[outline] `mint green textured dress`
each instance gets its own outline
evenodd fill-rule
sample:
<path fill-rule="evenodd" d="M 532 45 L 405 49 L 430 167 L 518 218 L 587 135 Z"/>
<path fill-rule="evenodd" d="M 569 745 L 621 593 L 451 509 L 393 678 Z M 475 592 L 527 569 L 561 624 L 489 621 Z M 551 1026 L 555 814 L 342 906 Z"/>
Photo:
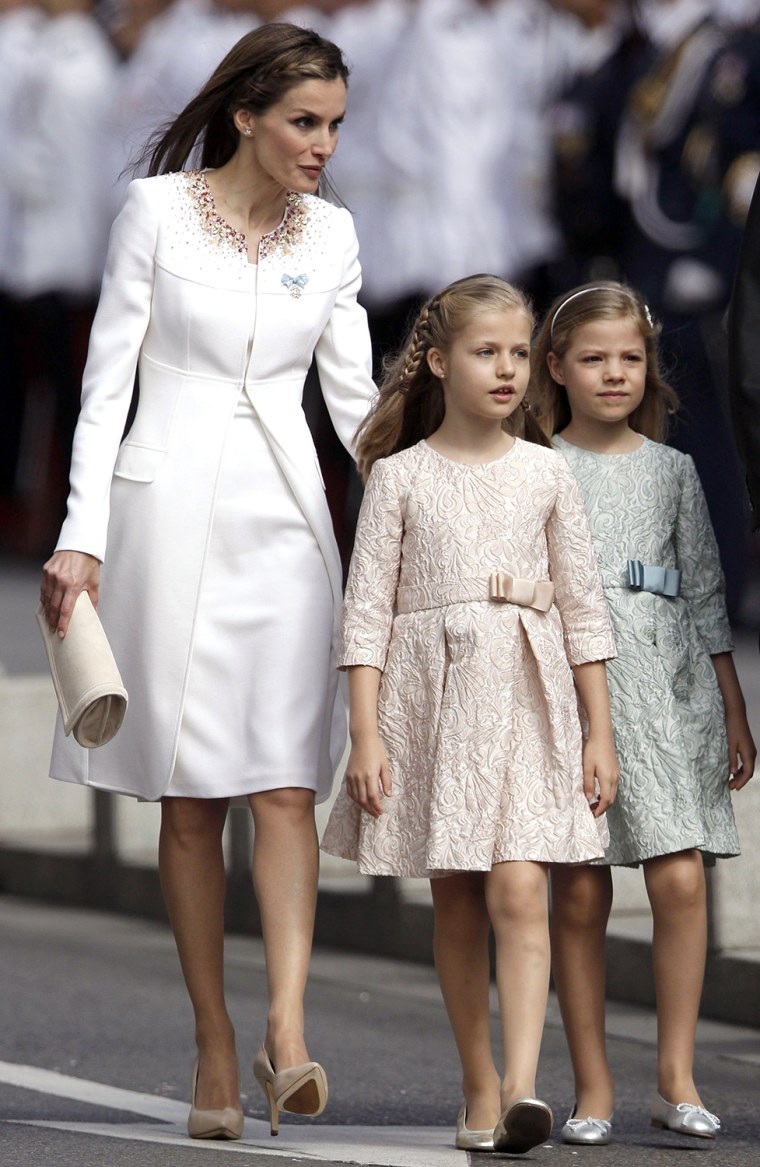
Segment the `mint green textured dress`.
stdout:
<path fill-rule="evenodd" d="M 740 853 L 728 783 L 728 752 L 723 703 L 710 656 L 733 649 L 724 599 L 724 587 L 717 547 L 699 480 L 691 458 L 669 447 L 644 439 L 640 448 L 625 455 L 602 455 L 576 448 L 557 436 L 553 441 L 575 474 L 584 500 L 617 646 L 617 657 L 607 663 L 615 744 L 622 772 L 617 801 L 607 813 L 611 841 L 604 862 L 625 865 L 691 848 L 702 850 L 707 861 Z M 628 585 L 627 560 L 639 560 L 642 564 L 681 569 L 681 592 L 676 598 L 633 589 Z"/>

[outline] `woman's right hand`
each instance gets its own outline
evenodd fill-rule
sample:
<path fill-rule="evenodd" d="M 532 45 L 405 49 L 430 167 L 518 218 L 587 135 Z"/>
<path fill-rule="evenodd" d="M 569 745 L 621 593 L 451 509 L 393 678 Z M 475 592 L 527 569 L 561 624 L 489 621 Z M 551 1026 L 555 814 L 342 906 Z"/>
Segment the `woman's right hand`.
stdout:
<path fill-rule="evenodd" d="M 40 593 L 41 601 L 49 628 L 57 632 L 61 639 L 65 637 L 76 600 L 81 591 L 88 591 L 93 607 L 97 607 L 101 565 L 98 559 L 86 553 L 67 550 L 56 551 L 44 565 Z"/>
<path fill-rule="evenodd" d="M 378 818 L 383 812 L 382 795 L 390 796 L 392 787 L 387 756 L 379 735 L 352 744 L 345 775 L 346 787 L 350 796 L 363 810 L 374 818 Z"/>

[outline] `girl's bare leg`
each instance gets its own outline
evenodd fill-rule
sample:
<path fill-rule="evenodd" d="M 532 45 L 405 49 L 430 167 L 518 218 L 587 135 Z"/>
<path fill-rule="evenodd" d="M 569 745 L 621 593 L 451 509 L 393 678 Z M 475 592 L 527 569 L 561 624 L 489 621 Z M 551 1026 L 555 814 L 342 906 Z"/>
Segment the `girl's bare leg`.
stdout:
<path fill-rule="evenodd" d="M 312 944 L 317 890 L 319 860 L 313 792 L 303 788 L 284 788 L 254 794 L 248 797 L 254 820 L 253 884 L 260 911 L 266 959 L 269 1000 L 265 1047 L 277 1072 L 309 1060 L 304 1038 L 304 996 Z"/>
<path fill-rule="evenodd" d="M 222 834 L 228 806 L 228 799 L 163 798 L 159 847 L 159 870 L 162 889 L 195 1019 L 195 1034 L 200 1060 L 196 1104 L 202 1109 L 240 1108 L 240 1098 L 237 1062 L 233 1027 L 225 1004 L 223 964 L 225 873 L 222 845 Z"/>
<path fill-rule="evenodd" d="M 553 975 L 574 1073 L 576 1116 L 608 1119 L 614 1110 L 614 1085 L 606 1054 L 605 1031 L 605 934 L 612 903 L 612 877 L 608 866 L 558 866 L 551 868 L 551 934 Z"/>
<path fill-rule="evenodd" d="M 690 850 L 646 861 L 643 865 L 647 891 L 653 915 L 653 959 L 658 1025 L 658 1091 L 671 1105 L 684 1102 L 702 1105 L 693 1078 L 696 1031 L 705 967 L 707 939 L 706 887 L 701 852 Z"/>
<path fill-rule="evenodd" d="M 500 1079 L 494 1063 L 491 1045 L 489 995 L 490 973 L 488 943 L 490 924 L 485 901 L 485 874 L 464 872 L 431 880 L 434 915 L 434 955 L 439 982 L 462 1066 L 462 1089 L 467 1110 L 466 1123 L 469 1130 L 492 1130 L 500 1116 Z"/>
<path fill-rule="evenodd" d="M 550 964 L 547 872 L 546 865 L 530 862 L 503 862 L 495 865 L 485 878 L 486 902 L 496 941 L 496 974 L 503 1039 L 505 1070 L 501 1088 L 501 1105 L 504 1110 L 520 1097 L 535 1097 L 537 1068 L 547 1003 Z"/>

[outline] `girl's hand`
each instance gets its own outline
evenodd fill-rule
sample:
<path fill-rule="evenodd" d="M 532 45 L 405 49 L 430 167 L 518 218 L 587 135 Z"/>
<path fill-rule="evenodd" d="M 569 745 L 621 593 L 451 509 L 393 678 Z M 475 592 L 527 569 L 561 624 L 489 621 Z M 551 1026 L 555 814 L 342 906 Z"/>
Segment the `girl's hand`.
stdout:
<path fill-rule="evenodd" d="M 55 553 L 46 563 L 43 568 L 40 596 L 48 625 L 52 631 L 57 631 L 61 640 L 65 637 L 77 597 L 84 590 L 88 591 L 93 606 L 97 608 L 101 564 L 99 560 L 86 553 L 62 550 Z"/>
<path fill-rule="evenodd" d="M 377 819 L 383 812 L 382 796 L 390 796 L 392 787 L 387 756 L 379 735 L 352 744 L 345 775 L 346 787 L 350 796 L 363 810 Z"/>
<path fill-rule="evenodd" d="M 726 713 L 726 727 L 729 751 L 728 761 L 730 774 L 728 784 L 730 789 L 735 790 L 741 789 L 752 776 L 755 764 L 756 750 L 746 716 L 746 705 L 731 652 L 725 652 L 711 656 Z"/>
<path fill-rule="evenodd" d="M 619 779 L 619 766 L 612 741 L 606 738 L 596 740 L 591 734 L 583 747 L 583 767 L 584 791 L 594 817 L 599 817 L 606 812 L 615 800 Z"/>
<path fill-rule="evenodd" d="M 731 777 L 728 784 L 730 789 L 739 790 L 749 781 L 753 774 L 756 760 L 756 749 L 745 714 L 741 711 L 727 714 L 726 725 L 729 749 L 729 768 Z"/>

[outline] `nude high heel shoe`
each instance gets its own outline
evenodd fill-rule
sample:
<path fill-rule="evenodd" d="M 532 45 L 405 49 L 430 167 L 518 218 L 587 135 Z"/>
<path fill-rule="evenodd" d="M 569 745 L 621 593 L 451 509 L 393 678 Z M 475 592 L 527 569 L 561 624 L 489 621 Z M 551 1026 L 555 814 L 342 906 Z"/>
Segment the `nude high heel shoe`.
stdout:
<path fill-rule="evenodd" d="M 195 1059 L 192 1074 L 192 1103 L 188 1121 L 188 1134 L 191 1139 L 219 1139 L 236 1140 L 240 1138 L 243 1132 L 244 1119 L 243 1110 L 230 1107 L 219 1110 L 198 1109 L 195 1105 L 199 1066 L 199 1058 Z"/>
<path fill-rule="evenodd" d="M 253 1062 L 253 1073 L 267 1097 L 270 1115 L 270 1132 L 272 1136 L 278 1135 L 280 1111 L 315 1117 L 322 1113 L 326 1105 L 328 1096 L 328 1086 L 325 1072 L 318 1062 L 309 1061 L 276 1073 L 263 1045 Z"/>

